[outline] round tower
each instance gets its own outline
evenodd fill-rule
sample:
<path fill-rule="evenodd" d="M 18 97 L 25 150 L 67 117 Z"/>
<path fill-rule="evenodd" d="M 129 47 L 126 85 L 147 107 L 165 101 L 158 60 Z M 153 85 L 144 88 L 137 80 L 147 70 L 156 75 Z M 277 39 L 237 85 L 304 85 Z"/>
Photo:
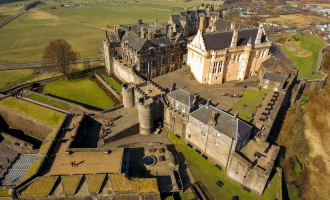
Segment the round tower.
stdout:
<path fill-rule="evenodd" d="M 147 135 L 153 132 L 153 99 L 151 98 L 145 100 L 141 98 L 138 104 L 139 104 L 138 107 L 139 123 L 140 133 L 143 135 Z"/>
<path fill-rule="evenodd" d="M 135 106 L 134 99 L 134 84 L 130 83 L 124 83 L 122 86 L 122 92 L 123 104 L 125 108 L 131 108 Z"/>

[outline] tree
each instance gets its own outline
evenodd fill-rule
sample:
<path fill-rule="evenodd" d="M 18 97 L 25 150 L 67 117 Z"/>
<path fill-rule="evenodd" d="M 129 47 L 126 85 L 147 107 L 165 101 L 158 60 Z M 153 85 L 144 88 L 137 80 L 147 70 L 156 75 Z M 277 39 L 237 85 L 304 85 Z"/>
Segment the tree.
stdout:
<path fill-rule="evenodd" d="M 228 20 L 239 22 L 241 22 L 240 17 L 240 12 L 236 9 L 232 9 L 232 10 L 225 14 L 224 18 Z"/>
<path fill-rule="evenodd" d="M 64 40 L 60 39 L 58 39 L 49 43 L 46 47 L 43 56 L 43 58 L 46 62 L 48 66 L 55 66 L 58 70 L 60 72 L 68 79 L 72 78 L 71 77 L 71 73 L 76 69 L 74 69 L 72 64 L 76 62 L 79 56 L 79 52 L 74 51 L 69 43 Z"/>

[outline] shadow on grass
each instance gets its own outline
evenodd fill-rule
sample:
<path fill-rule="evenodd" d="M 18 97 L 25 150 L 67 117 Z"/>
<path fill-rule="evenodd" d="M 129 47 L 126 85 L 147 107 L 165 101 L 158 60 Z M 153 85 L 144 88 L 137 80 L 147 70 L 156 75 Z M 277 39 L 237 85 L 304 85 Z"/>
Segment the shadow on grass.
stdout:
<path fill-rule="evenodd" d="M 105 110 L 94 106 L 93 106 L 79 102 L 68 99 L 54 95 L 53 95 L 49 93 L 46 93 L 48 94 L 44 94 L 46 95 L 57 98 L 63 100 L 76 104 L 80 105 L 88 109 L 97 111 L 101 111 Z"/>
<path fill-rule="evenodd" d="M 27 142 L 33 144 L 35 149 L 39 148 L 43 141 L 42 140 L 31 136 L 24 133 L 23 131 L 16 129 L 9 128 L 9 129 L 3 131 L 6 133 L 17 138 Z"/>

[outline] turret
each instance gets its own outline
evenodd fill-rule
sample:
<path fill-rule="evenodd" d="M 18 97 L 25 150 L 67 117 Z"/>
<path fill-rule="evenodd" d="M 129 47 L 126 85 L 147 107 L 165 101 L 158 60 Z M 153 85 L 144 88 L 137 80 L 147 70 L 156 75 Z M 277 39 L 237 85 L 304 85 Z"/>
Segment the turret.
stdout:
<path fill-rule="evenodd" d="M 138 108 L 139 122 L 140 134 L 145 135 L 151 134 L 153 130 L 153 100 L 154 99 L 150 98 L 146 100 L 142 98 L 141 98 L 138 103 Z"/>
<path fill-rule="evenodd" d="M 231 43 L 230 47 L 232 48 L 237 46 L 237 41 L 238 33 L 238 29 L 234 29 Z"/>

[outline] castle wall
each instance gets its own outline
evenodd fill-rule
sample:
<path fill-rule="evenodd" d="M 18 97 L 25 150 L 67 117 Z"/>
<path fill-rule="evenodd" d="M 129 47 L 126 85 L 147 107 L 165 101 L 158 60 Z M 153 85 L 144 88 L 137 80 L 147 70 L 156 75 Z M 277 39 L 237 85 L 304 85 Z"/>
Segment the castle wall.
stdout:
<path fill-rule="evenodd" d="M 150 99 L 147 100 L 143 102 L 139 102 L 138 107 L 138 112 L 140 129 L 140 133 L 143 135 L 147 135 L 153 132 L 153 119 L 154 121 L 153 114 L 153 101 Z"/>
<path fill-rule="evenodd" d="M 188 119 L 188 115 L 187 114 L 179 113 L 179 111 L 172 107 L 167 105 L 168 106 L 164 106 L 164 121 L 163 119 L 164 126 L 165 128 L 174 133 L 182 138 L 185 138 L 186 136 L 186 128 Z"/>
<path fill-rule="evenodd" d="M 47 136 L 55 127 L 47 123 L 31 117 L 7 108 L 0 106 L 0 114 L 7 124 L 11 127 L 21 130 L 25 133 L 34 136 L 43 140 L 47 137 Z"/>
<path fill-rule="evenodd" d="M 123 82 L 130 82 L 134 83 L 134 77 L 132 72 L 130 72 L 129 67 L 130 66 L 125 66 L 123 62 L 122 64 L 119 60 L 114 59 L 114 75 L 118 78 Z"/>

